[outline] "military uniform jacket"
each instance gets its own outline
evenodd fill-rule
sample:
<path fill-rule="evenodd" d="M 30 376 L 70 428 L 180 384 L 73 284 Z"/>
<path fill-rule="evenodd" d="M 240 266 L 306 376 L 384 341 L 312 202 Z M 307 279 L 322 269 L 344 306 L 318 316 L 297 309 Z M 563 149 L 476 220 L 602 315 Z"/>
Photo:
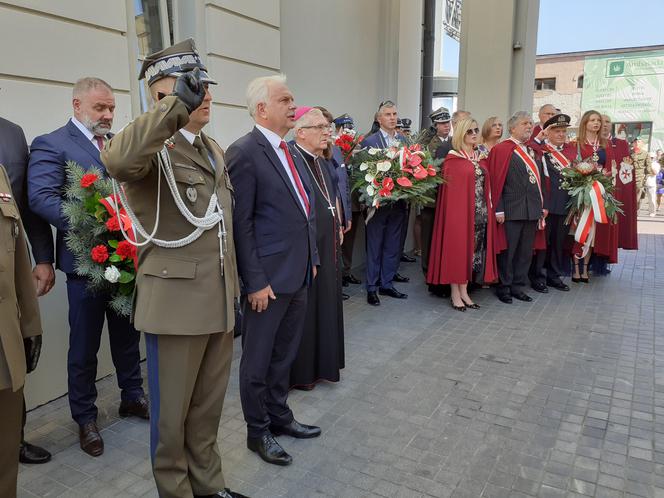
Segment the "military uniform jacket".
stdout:
<path fill-rule="evenodd" d="M 568 211 L 567 205 L 570 199 L 569 192 L 561 187 L 564 179 L 560 166 L 550 153 L 545 149 L 542 158 L 542 166 L 549 178 L 548 203 L 549 214 L 556 215 L 566 215 Z"/>
<path fill-rule="evenodd" d="M 18 208 L 12 193 L 10 181 L 4 167 L 0 166 L 0 324 L 0 390 L 9 389 L 16 391 L 24 385 L 26 370 L 25 352 L 23 338 L 41 335 L 42 330 L 36 292 L 32 278 L 31 267 L 25 233 L 19 214 Z"/>
<path fill-rule="evenodd" d="M 452 137 L 450 134 L 444 142 L 437 134 L 431 140 L 427 146 L 429 151 L 435 159 L 444 159 L 452 148 Z"/>
<path fill-rule="evenodd" d="M 226 250 L 223 260 L 223 277 L 221 271 L 219 241 L 217 226 L 205 231 L 197 240 L 181 248 L 164 248 L 149 244 L 139 249 L 134 314 L 135 328 L 152 334 L 197 335 L 230 331 L 234 326 L 234 300 L 239 294 L 236 257 L 233 240 L 232 189 L 224 161 L 222 148 L 202 133 L 201 137 L 215 164 L 214 169 L 179 131 L 188 123 L 189 116 L 185 106 L 173 95 L 161 100 L 154 109 L 140 116 L 115 135 L 100 155 L 110 175 L 122 183 L 132 208 L 148 233 L 152 232 L 155 222 L 158 175 L 158 153 L 168 140 L 168 150 L 177 187 L 185 204 L 196 217 L 203 216 L 215 189 L 224 214 L 227 237 Z M 190 234 L 195 228 L 182 215 L 176 206 L 162 172 L 159 226 L 155 237 L 164 240 L 180 239 Z"/>

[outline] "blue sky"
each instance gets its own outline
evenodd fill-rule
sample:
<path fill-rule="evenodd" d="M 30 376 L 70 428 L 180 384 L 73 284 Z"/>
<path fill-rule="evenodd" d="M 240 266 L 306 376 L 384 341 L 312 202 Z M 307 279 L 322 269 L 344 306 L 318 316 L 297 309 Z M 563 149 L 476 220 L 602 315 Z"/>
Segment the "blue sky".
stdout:
<path fill-rule="evenodd" d="M 623 0 L 540 0 L 540 10 L 537 54 L 545 54 L 611 48 L 616 48 L 664 44 L 664 0 L 640 0 L 636 3 Z"/>

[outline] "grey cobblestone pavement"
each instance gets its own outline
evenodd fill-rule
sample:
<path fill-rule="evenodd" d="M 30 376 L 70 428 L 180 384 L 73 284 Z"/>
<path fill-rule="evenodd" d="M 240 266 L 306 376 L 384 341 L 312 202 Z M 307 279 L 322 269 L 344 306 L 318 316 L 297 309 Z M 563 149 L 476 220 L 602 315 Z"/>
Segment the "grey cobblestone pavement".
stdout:
<path fill-rule="evenodd" d="M 245 448 L 246 433 L 239 400 L 237 376 L 239 340 L 218 438 L 228 486 L 255 497 L 528 497 L 664 497 L 664 308 L 658 307 L 664 297 L 664 264 L 656 265 L 664 251 L 664 217 L 643 223 L 639 252 L 623 252 L 609 277 L 594 277 L 589 284 L 572 284 L 571 292 L 533 293 L 534 303 L 501 304 L 487 289 L 474 295 L 483 308 L 462 313 L 452 311 L 448 301 L 428 296 L 415 263 L 401 267 L 413 280 L 398 287 L 410 295 L 407 301 L 384 300 L 379 309 L 367 306 L 360 286 L 352 287 L 352 298 L 345 303 L 347 360 L 341 383 L 320 385 L 310 392 L 294 391 L 289 399 L 299 421 L 321 425 L 324 434 L 316 440 L 279 439 L 295 460 L 289 468 L 271 467 Z M 27 439 L 55 451 L 53 461 L 43 466 L 21 466 L 19 496 L 108 497 L 156 496 L 148 455 L 148 423 L 116 418 L 119 395 L 113 376 L 99 382 L 100 420 L 107 449 L 101 458 L 88 457 L 78 447 L 77 428 L 70 418 L 65 397 L 29 413 Z"/>

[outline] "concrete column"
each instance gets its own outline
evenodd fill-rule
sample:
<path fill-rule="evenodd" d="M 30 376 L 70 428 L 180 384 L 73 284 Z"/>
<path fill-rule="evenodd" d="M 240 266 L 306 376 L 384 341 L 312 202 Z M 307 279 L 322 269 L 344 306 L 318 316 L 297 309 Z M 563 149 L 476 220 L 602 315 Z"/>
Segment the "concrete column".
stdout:
<path fill-rule="evenodd" d="M 464 0 L 461 33 L 461 46 L 459 80 L 459 108 L 470 111 L 478 120 L 482 121 L 493 114 L 505 119 L 518 110 L 531 110 L 532 103 L 539 6 L 539 0 Z"/>

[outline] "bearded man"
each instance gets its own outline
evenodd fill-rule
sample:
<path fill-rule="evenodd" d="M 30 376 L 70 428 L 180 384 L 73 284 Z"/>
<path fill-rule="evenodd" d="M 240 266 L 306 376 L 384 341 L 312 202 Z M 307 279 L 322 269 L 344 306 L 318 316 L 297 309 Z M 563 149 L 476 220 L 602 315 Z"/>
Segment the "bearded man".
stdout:
<path fill-rule="evenodd" d="M 106 176 L 105 168 L 100 159 L 100 152 L 109 138 L 114 116 L 115 100 L 111 87 L 101 79 L 86 76 L 74 84 L 72 99 L 73 116 L 64 126 L 48 134 L 35 138 L 32 144 L 28 170 L 28 196 L 30 209 L 57 229 L 56 252 L 56 267 L 65 273 L 69 307 L 68 396 L 72 417 L 79 426 L 80 447 L 88 454 L 95 457 L 103 454 L 104 446 L 97 424 L 96 390 L 97 356 L 105 318 L 107 318 L 111 352 L 121 393 L 120 417 L 134 416 L 144 419 L 149 418 L 148 404 L 142 386 L 142 378 L 139 363 L 139 336 L 127 317 L 117 314 L 110 306 L 110 295 L 106 293 L 91 294 L 87 288 L 88 280 L 76 274 L 74 256 L 65 243 L 69 223 L 61 211 L 66 181 L 66 162 L 72 161 L 87 169 L 94 165 Z"/>

